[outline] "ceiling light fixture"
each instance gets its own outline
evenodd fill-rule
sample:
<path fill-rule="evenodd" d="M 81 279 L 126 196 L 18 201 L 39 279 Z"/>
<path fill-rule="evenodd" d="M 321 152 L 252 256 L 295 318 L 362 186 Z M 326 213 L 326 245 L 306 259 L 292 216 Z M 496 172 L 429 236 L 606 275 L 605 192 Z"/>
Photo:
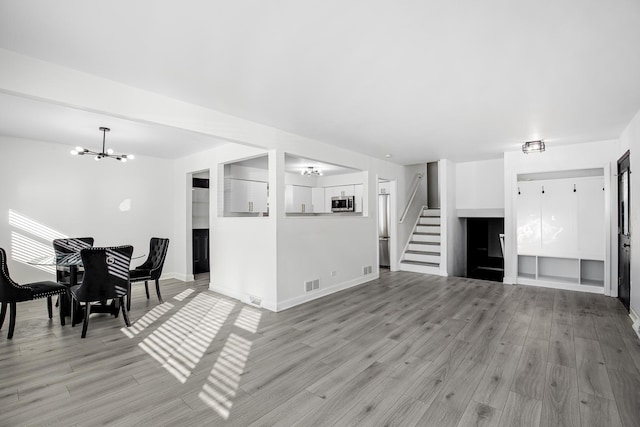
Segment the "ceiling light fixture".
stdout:
<path fill-rule="evenodd" d="M 321 170 L 316 168 L 312 166 L 310 166 L 301 171 L 301 175 L 306 176 L 322 176 L 323 174 Z"/>
<path fill-rule="evenodd" d="M 522 151 L 526 154 L 533 153 L 537 153 L 544 152 L 545 150 L 545 144 L 542 140 L 539 140 L 535 141 L 531 141 L 525 142 L 522 146 Z"/>
<path fill-rule="evenodd" d="M 126 162 L 128 160 L 134 160 L 134 155 L 118 154 L 114 154 L 114 151 L 111 149 L 105 150 L 105 146 L 106 132 L 110 132 L 110 128 L 104 127 L 100 127 L 99 130 L 103 132 L 103 136 L 102 151 L 98 152 L 92 151 L 82 147 L 77 147 L 73 150 L 70 151 L 71 155 L 95 155 L 95 160 L 98 161 L 104 158 L 112 158 L 122 162 Z"/>

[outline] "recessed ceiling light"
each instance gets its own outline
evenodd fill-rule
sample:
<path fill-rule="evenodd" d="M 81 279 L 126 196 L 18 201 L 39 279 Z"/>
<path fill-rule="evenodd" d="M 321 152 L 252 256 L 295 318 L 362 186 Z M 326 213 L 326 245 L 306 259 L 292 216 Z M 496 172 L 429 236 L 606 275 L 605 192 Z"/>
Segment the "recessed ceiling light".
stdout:
<path fill-rule="evenodd" d="M 393 156 L 390 154 L 386 154 L 385 156 L 386 158 L 390 158 Z"/>

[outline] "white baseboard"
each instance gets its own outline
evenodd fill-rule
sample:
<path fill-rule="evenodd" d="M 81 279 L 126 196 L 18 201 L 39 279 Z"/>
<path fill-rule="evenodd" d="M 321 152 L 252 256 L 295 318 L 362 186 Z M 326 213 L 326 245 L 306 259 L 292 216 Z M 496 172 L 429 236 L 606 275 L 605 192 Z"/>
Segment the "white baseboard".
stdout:
<path fill-rule="evenodd" d="M 343 290 L 368 282 L 379 278 L 379 274 L 377 273 L 361 277 L 325 288 L 283 301 L 277 304 L 277 312 L 282 311 L 287 309 L 334 293 Z"/>
<path fill-rule="evenodd" d="M 513 278 L 504 276 L 506 277 L 503 277 L 503 282 L 504 284 L 508 284 L 512 285 L 516 284 L 516 282 Z"/>
<path fill-rule="evenodd" d="M 629 317 L 633 320 L 633 324 L 632 326 L 634 331 L 639 338 L 640 338 L 640 316 L 632 309 L 630 309 Z"/>
<path fill-rule="evenodd" d="M 241 302 L 251 306 L 264 308 L 271 311 L 276 312 L 276 303 L 262 299 L 260 305 L 258 305 L 252 302 L 252 295 L 245 292 L 241 292 L 234 289 L 210 283 L 209 286 L 209 290 L 213 291 L 231 298 L 241 301 Z"/>
<path fill-rule="evenodd" d="M 195 279 L 194 278 L 193 274 L 185 274 L 179 273 L 172 272 L 168 273 L 163 273 L 161 276 L 160 280 L 169 279 L 174 279 L 179 280 L 185 282 L 193 281 Z"/>
<path fill-rule="evenodd" d="M 566 290 L 584 292 L 599 294 L 604 294 L 604 288 L 599 286 L 592 286 L 581 284 L 577 284 L 561 282 L 555 282 L 518 277 L 517 284 L 531 286 L 536 286 L 548 288 Z"/>

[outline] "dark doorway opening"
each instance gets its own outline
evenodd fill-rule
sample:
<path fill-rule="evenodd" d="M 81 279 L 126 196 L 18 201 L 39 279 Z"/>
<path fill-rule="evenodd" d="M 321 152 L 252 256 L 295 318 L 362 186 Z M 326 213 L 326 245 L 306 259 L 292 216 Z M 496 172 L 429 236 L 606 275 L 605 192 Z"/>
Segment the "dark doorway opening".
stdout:
<path fill-rule="evenodd" d="M 504 232 L 504 218 L 467 218 L 467 277 L 486 280 L 502 282 L 504 277 L 504 260 L 501 240 L 501 236 Z"/>
<path fill-rule="evenodd" d="M 618 161 L 617 165 L 618 179 L 618 297 L 628 312 L 630 308 L 630 251 L 631 247 L 630 224 L 631 207 L 630 202 L 630 153 L 628 150 Z"/>

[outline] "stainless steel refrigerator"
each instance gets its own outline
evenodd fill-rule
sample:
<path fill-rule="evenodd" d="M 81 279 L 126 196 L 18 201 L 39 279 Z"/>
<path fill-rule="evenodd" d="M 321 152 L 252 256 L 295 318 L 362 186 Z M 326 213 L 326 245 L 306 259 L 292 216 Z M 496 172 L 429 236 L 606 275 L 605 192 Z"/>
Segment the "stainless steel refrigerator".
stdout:
<path fill-rule="evenodd" d="M 390 267 L 390 262 L 389 239 L 390 235 L 389 231 L 390 219 L 390 194 L 379 194 L 378 199 L 378 224 L 379 246 L 379 267 Z"/>

